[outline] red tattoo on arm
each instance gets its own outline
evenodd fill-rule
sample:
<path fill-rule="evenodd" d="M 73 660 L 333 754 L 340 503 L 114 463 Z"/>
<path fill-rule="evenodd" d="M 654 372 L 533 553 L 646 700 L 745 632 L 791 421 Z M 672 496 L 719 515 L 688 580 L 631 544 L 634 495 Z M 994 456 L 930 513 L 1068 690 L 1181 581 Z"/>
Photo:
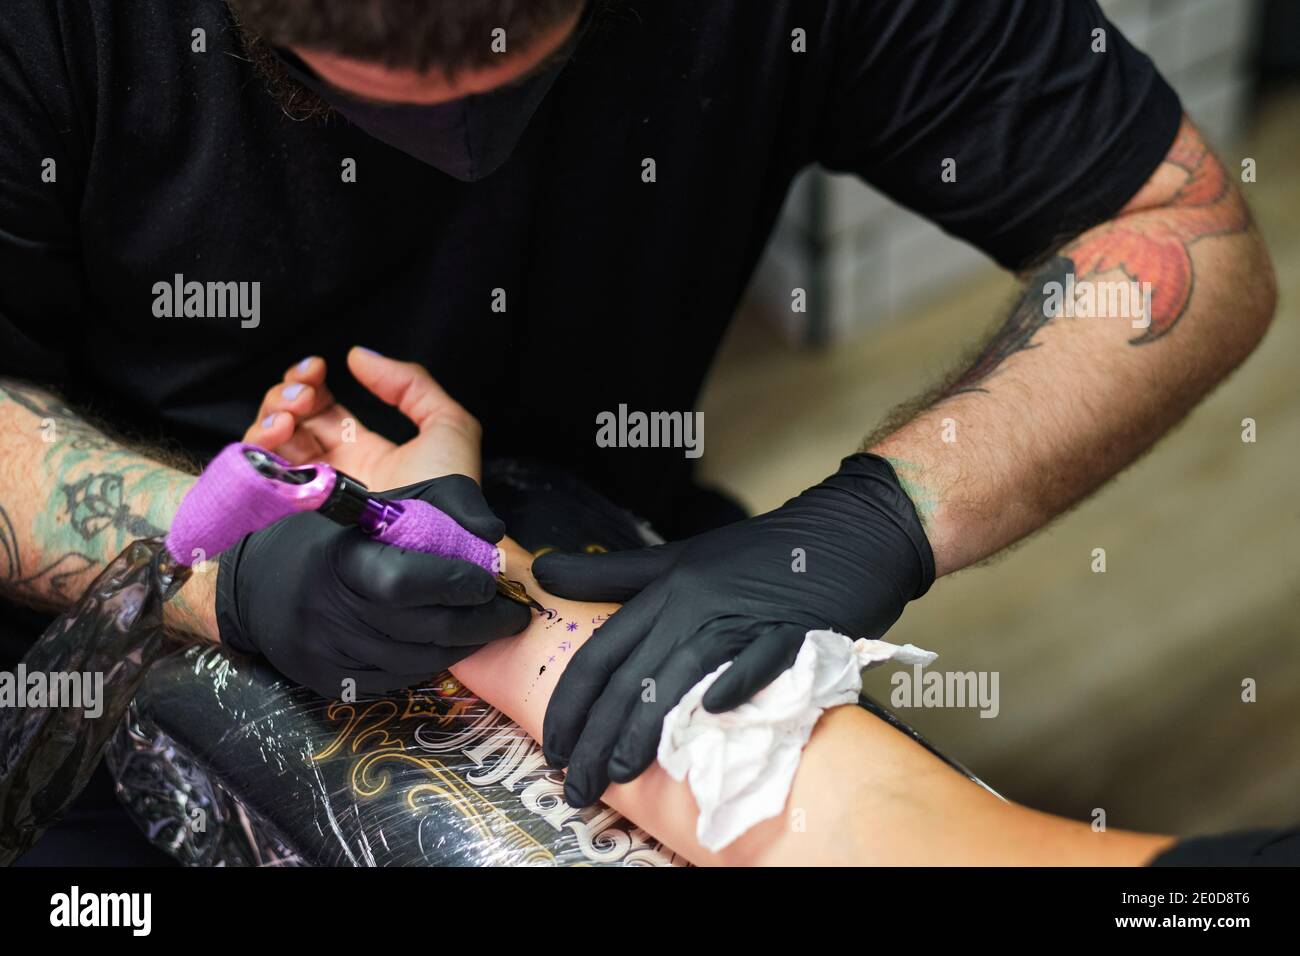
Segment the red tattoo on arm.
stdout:
<path fill-rule="evenodd" d="M 1185 313 L 1194 288 L 1194 268 L 1188 247 L 1203 237 L 1243 232 L 1250 223 L 1244 200 L 1230 182 L 1225 169 L 1211 153 L 1192 124 L 1185 118 L 1164 164 L 1178 169 L 1186 178 L 1171 199 L 1159 207 L 1123 215 L 1065 249 L 1074 262 L 1079 276 L 1120 268 L 1133 282 L 1150 282 L 1152 293 L 1150 324 L 1131 344 L 1146 344 L 1168 333 Z"/>

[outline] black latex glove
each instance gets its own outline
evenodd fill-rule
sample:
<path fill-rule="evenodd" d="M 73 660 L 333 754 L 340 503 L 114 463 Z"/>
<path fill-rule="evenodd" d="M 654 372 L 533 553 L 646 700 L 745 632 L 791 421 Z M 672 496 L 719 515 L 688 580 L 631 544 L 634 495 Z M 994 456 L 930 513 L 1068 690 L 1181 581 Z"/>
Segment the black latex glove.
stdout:
<path fill-rule="evenodd" d="M 924 594 L 934 579 L 934 557 L 913 505 L 886 459 L 859 453 L 845 459 L 836 474 L 773 511 L 678 542 L 637 550 L 590 555 L 548 553 L 533 563 L 533 573 L 545 590 L 571 599 L 626 602 L 575 655 L 558 682 L 544 717 L 544 756 L 553 767 L 568 767 L 564 799 L 575 807 L 596 802 L 609 783 L 633 780 L 655 759 L 664 716 L 693 685 L 727 661 L 734 663 L 710 688 L 701 702 L 711 713 L 738 707 L 792 665 L 808 630 L 828 628 L 854 638 L 877 638 L 889 629 L 909 601 Z M 806 570 L 795 571 L 800 552 L 806 556 Z"/>
<path fill-rule="evenodd" d="M 328 698 L 339 696 L 344 678 L 353 678 L 360 693 L 377 693 L 411 685 L 430 678 L 492 640 L 519 633 L 530 621 L 528 608 L 497 595 L 492 575 L 471 562 L 391 547 L 313 512 L 292 516 L 246 538 L 219 558 L 216 610 L 222 642 L 242 653 L 262 653 L 282 674 Z M 452 475 L 378 495 L 387 499 L 420 498 L 443 510 L 469 531 L 494 543 L 504 537 L 504 525 L 490 510 L 477 484 L 466 476 Z"/>

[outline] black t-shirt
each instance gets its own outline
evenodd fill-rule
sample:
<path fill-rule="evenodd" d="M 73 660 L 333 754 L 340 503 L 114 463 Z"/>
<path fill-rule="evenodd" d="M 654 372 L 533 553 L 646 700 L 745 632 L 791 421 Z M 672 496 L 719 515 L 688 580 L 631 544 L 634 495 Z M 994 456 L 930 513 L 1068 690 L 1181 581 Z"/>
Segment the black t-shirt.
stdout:
<path fill-rule="evenodd" d="M 336 369 L 352 343 L 422 363 L 484 423 L 487 453 L 543 458 L 577 469 L 612 497 L 676 532 L 690 463 L 679 449 L 606 449 L 595 444 L 599 411 L 689 411 L 796 172 L 815 161 L 862 178 L 1008 265 L 1021 266 L 1121 208 L 1163 158 L 1181 117 L 1176 95 L 1087 0 L 614 0 L 601 10 L 505 166 L 479 183 L 461 183 L 337 120 L 327 124 L 288 119 L 253 68 L 223 0 L 5 0 L 0 6 L 0 371 L 54 383 L 135 434 L 179 442 L 202 456 L 240 435 L 282 370 L 306 354 L 324 355 Z M 157 318 L 155 283 L 260 282 L 260 325 L 245 329 L 238 318 Z M 361 420 L 400 440 L 410 429 L 337 371 L 331 385 Z M 356 183 L 343 182 L 343 160 L 356 160 Z M 191 50 L 196 28 L 206 30 L 206 53 Z M 956 182 L 940 177 L 946 158 L 956 160 Z M 1106 52 L 1094 52 L 1096 28 L 1106 29 Z M 46 158 L 55 160 L 56 182 L 43 182 Z M 643 182 L 644 159 L 655 161 L 655 182 Z"/>

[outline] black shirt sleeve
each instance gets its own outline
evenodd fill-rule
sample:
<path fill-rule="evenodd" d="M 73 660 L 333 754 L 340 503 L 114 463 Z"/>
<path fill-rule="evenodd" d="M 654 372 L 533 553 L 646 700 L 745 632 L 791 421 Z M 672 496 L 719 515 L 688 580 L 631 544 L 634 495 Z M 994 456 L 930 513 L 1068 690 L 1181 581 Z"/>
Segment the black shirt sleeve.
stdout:
<path fill-rule="evenodd" d="M 63 32 L 65 3 L 8 0 L 0 6 L 0 373 L 46 380 L 60 378 L 61 355 L 79 323 L 84 299 L 84 279 L 78 229 L 78 210 L 89 147 L 85 114 L 91 108 L 78 94 L 79 85 L 70 70 L 92 69 L 94 64 L 67 58 Z"/>
<path fill-rule="evenodd" d="M 1151 866 L 1300 866 L 1300 828 L 1285 830 L 1260 830 L 1192 838 L 1181 841 L 1154 859 Z"/>
<path fill-rule="evenodd" d="M 1141 187 L 1168 152 L 1183 114 L 1177 97 L 1146 56 L 1134 49 L 1091 0 L 846 0 L 828 20 L 835 52 L 828 108 L 820 132 L 817 158 L 830 169 L 858 174 L 887 195 L 985 251 L 1006 268 L 1023 268 L 1119 210 Z M 941 179 L 945 159 L 955 160 L 955 182 Z M 1105 52 L 1094 52 L 1095 30 L 1104 30 Z"/>

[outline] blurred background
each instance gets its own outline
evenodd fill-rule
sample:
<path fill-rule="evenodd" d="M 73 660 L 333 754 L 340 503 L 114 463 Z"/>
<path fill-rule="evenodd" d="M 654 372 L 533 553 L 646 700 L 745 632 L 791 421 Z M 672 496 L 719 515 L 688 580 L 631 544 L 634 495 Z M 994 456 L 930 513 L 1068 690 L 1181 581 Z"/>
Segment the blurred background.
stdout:
<path fill-rule="evenodd" d="M 1268 337 L 1250 360 L 1147 457 L 1053 527 L 990 563 L 947 577 L 908 611 L 889 637 L 938 651 L 940 671 L 999 671 L 1001 712 L 983 720 L 975 709 L 900 709 L 899 714 L 1010 799 L 1084 820 L 1103 807 L 1109 826 L 1185 834 L 1300 822 L 1300 311 L 1300 2 L 1296 0 L 1101 0 L 1118 29 L 1153 58 L 1231 171 L 1247 156 L 1257 160 L 1257 182 L 1242 187 L 1272 253 L 1279 281 L 1279 310 Z M 830 473 L 892 407 L 935 383 L 980 338 L 1002 322 L 1018 286 L 983 256 L 853 180 L 812 170 L 794 189 L 755 283 L 712 374 L 702 406 L 709 426 L 702 478 L 728 489 L 754 511 L 767 510 Z M 867 691 L 888 704 L 889 672 L 879 670 L 868 677 Z M 792 287 L 809 289 L 809 313 L 794 314 L 788 306 Z M 1092 573 L 1092 549 L 1107 549 L 1107 573 Z M 1242 418 L 1257 421 L 1257 442 L 1242 443 Z M 1241 701 L 1243 679 L 1257 681 L 1257 703 Z"/>

